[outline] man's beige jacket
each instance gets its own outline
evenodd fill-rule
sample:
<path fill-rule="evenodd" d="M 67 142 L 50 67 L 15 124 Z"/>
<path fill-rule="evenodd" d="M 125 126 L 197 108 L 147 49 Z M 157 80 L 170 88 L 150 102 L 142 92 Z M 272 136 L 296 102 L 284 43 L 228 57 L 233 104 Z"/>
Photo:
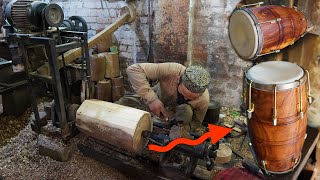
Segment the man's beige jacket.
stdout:
<path fill-rule="evenodd" d="M 148 104 L 157 99 L 160 99 L 168 110 L 174 110 L 176 106 L 177 88 L 179 83 L 180 77 L 183 73 L 187 67 L 177 63 L 137 63 L 139 64 L 134 64 L 128 67 L 127 70 L 128 77 L 131 84 L 136 93 L 140 96 L 145 103 Z M 205 116 L 208 107 L 209 101 L 209 94 L 207 88 L 202 95 L 196 99 L 188 102 L 192 107 L 194 112 L 193 113 L 192 121 L 201 124 Z M 154 80 L 158 81 L 155 87 L 151 88 L 148 79 Z"/>

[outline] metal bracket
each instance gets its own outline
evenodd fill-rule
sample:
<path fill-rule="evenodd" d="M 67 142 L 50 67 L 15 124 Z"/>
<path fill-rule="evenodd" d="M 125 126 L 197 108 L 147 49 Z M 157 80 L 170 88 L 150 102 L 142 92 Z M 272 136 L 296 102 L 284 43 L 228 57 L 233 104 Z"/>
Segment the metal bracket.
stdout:
<path fill-rule="evenodd" d="M 299 103 L 300 107 L 299 106 L 300 109 L 300 119 L 303 119 L 304 115 L 303 111 L 302 98 L 302 88 L 300 80 L 299 82 L 299 88 L 300 98 L 299 96 L 300 105 Z"/>
<path fill-rule="evenodd" d="M 311 96 L 311 92 L 310 79 L 308 70 L 305 70 L 305 71 L 307 75 L 307 80 L 308 88 L 308 92 L 307 97 L 308 95 L 308 100 L 309 104 L 312 104 L 313 102 L 313 97 Z"/>
<path fill-rule="evenodd" d="M 239 9 L 240 9 L 253 6 L 259 7 L 263 4 L 265 3 L 263 2 L 256 2 L 258 3 L 254 3 L 240 6 Z"/>
<path fill-rule="evenodd" d="M 252 117 L 252 112 L 254 112 L 254 104 L 252 102 L 252 96 L 251 98 L 252 92 L 251 93 L 252 89 L 252 83 L 254 82 L 250 81 L 249 86 L 249 98 L 248 96 L 249 100 L 249 106 L 247 111 L 248 113 L 248 119 L 251 119 Z"/>
<path fill-rule="evenodd" d="M 281 18 L 276 18 L 278 19 L 266 21 L 257 23 L 258 25 L 268 23 L 275 23 L 281 21 Z"/>

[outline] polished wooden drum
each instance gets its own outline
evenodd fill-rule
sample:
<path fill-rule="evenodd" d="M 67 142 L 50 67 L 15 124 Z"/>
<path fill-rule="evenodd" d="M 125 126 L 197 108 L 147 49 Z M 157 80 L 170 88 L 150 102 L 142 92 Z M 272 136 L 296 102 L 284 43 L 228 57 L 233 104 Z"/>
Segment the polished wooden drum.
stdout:
<path fill-rule="evenodd" d="M 308 99 L 309 96 L 306 85 L 309 85 L 307 72 L 299 66 L 292 63 L 281 61 L 270 61 L 261 63 L 252 67 L 246 71 L 245 81 L 248 87 L 247 93 L 248 123 L 249 132 L 251 144 L 255 157 L 260 167 L 267 172 L 276 173 L 285 173 L 293 169 L 299 163 L 301 151 L 306 137 L 307 116 L 306 112 L 309 106 Z"/>
<path fill-rule="evenodd" d="M 260 56 L 271 53 L 278 52 L 282 49 L 293 43 L 306 33 L 307 27 L 307 20 L 305 15 L 301 12 L 295 9 L 281 6 L 269 5 L 268 6 L 245 8 L 241 8 L 233 12 L 230 18 L 229 29 L 229 34 L 232 45 L 239 56 L 244 59 L 254 59 Z"/>

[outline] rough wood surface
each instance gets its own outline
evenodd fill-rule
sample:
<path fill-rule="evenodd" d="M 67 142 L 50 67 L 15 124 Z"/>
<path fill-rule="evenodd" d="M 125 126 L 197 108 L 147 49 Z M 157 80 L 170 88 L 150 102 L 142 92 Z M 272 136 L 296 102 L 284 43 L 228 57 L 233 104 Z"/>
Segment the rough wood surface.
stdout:
<path fill-rule="evenodd" d="M 122 76 L 114 78 L 111 78 L 111 82 L 112 86 L 124 86 L 124 81 Z"/>
<path fill-rule="evenodd" d="M 91 80 L 94 81 L 100 81 L 104 80 L 105 68 L 105 59 L 104 57 L 100 57 L 96 55 L 91 55 L 90 58 L 91 74 Z"/>
<path fill-rule="evenodd" d="M 109 51 L 109 49 L 112 44 L 112 36 L 111 34 L 108 38 L 107 36 L 102 40 L 104 41 L 100 41 L 96 43 L 96 46 L 99 53 L 101 53 Z M 96 30 L 96 34 L 97 34 L 104 30 L 105 29 L 101 28 Z"/>
<path fill-rule="evenodd" d="M 111 85 L 111 81 L 109 80 L 102 80 L 104 81 L 99 81 L 97 85 L 96 92 L 97 90 L 97 99 L 105 101 L 109 101 L 109 103 L 112 99 Z"/>
<path fill-rule="evenodd" d="M 112 100 L 113 102 L 117 101 L 122 97 L 124 96 L 124 91 L 125 93 L 124 86 L 112 86 Z"/>
<path fill-rule="evenodd" d="M 106 69 L 105 74 L 105 78 L 112 78 L 119 77 L 120 75 L 120 71 L 119 54 L 117 53 L 102 53 L 105 58 L 106 64 L 105 62 Z"/>
<path fill-rule="evenodd" d="M 76 125 L 80 131 L 90 136 L 98 139 L 113 145 L 131 152 L 139 154 L 147 144 L 147 140 L 141 136 L 142 132 L 145 130 L 152 131 L 152 125 L 151 116 L 148 112 L 129 107 L 107 102 L 98 100 L 85 100 L 77 111 L 76 118 Z"/>

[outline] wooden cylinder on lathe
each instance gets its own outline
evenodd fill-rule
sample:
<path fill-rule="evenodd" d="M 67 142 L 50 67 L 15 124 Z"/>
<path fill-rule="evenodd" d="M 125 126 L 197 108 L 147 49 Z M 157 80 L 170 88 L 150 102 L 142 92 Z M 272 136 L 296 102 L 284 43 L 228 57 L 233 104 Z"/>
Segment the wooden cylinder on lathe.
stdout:
<path fill-rule="evenodd" d="M 96 95 L 97 99 L 105 101 L 109 101 L 109 103 L 112 99 L 111 86 L 111 81 L 109 80 L 102 80 L 104 81 L 99 81 L 97 85 L 96 91 L 97 97 Z"/>
<path fill-rule="evenodd" d="M 91 75 L 91 80 L 94 81 L 102 81 L 104 79 L 105 69 L 105 59 L 106 58 L 95 55 L 91 55 L 93 56 L 90 56 Z"/>
<path fill-rule="evenodd" d="M 153 124 L 152 126 L 151 116 L 148 112 L 125 106 L 98 100 L 85 100 L 77 111 L 76 116 L 76 125 L 80 131 L 90 136 L 115 146 L 133 153 L 140 154 L 147 144 L 148 140 L 142 137 L 143 130 L 152 131 Z"/>
<path fill-rule="evenodd" d="M 112 78 L 111 77 L 112 93 L 112 101 L 114 102 L 118 100 L 122 97 L 123 97 L 125 92 L 124 85 L 123 77 L 121 75 L 120 77 Z"/>

